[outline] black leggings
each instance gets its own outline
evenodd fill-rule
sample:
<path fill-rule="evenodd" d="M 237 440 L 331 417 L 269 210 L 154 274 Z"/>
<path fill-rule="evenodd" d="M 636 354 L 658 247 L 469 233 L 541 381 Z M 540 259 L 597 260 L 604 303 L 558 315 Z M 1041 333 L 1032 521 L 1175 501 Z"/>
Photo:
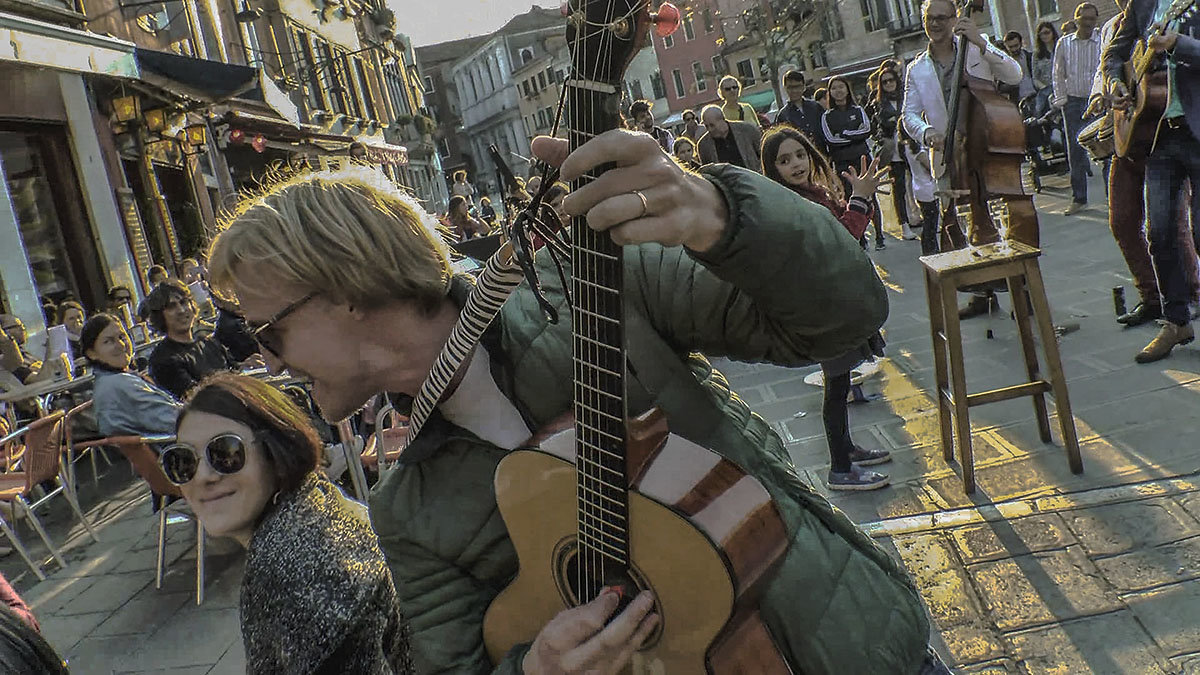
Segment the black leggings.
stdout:
<path fill-rule="evenodd" d="M 845 474 L 851 470 L 851 453 L 855 448 L 850 436 L 848 417 L 848 397 L 851 386 L 851 374 L 847 372 L 840 375 L 826 375 L 824 387 L 823 418 L 827 442 L 830 454 L 832 471 Z"/>
<path fill-rule="evenodd" d="M 892 201 L 900 225 L 907 224 L 909 220 L 908 215 L 907 193 L 909 180 L 907 161 L 895 161 L 890 164 L 890 177 L 892 184 Z"/>

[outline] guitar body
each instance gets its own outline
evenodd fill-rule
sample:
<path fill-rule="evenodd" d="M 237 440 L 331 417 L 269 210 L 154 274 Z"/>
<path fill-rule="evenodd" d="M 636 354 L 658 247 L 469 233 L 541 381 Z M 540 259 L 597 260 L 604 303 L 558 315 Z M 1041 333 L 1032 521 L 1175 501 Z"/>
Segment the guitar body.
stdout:
<path fill-rule="evenodd" d="M 717 454 L 676 436 L 663 433 L 654 436 L 638 455 L 630 444 L 629 523 L 630 576 L 637 587 L 654 591 L 661 624 L 625 672 L 639 674 L 755 673 L 763 675 L 790 672 L 753 607 L 757 592 L 789 543 L 784 524 L 763 485 Z M 496 473 L 496 497 L 521 564 L 518 576 L 492 603 L 484 619 L 483 634 L 490 658 L 497 663 L 513 645 L 530 642 L 559 611 L 584 603 L 573 586 L 577 546 L 577 483 L 574 430 L 549 437 L 537 450 L 517 450 L 501 460 Z"/>
<path fill-rule="evenodd" d="M 1139 81 L 1134 91 L 1134 104 L 1126 111 L 1114 110 L 1114 140 L 1117 156 L 1137 160 L 1144 159 L 1148 154 L 1153 144 L 1158 125 L 1165 111 L 1168 99 L 1168 84 L 1165 70 L 1148 74 Z"/>

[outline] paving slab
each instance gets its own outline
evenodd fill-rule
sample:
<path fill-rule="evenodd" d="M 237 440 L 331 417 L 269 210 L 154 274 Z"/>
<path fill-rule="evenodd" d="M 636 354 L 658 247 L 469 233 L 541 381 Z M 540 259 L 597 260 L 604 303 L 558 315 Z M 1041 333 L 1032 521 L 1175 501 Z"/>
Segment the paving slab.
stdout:
<path fill-rule="evenodd" d="M 1119 504 L 1106 505 L 1062 514 L 1064 520 L 1090 556 L 1109 556 L 1127 552 L 1136 549 L 1182 539 L 1200 533 L 1200 522 L 1169 497 Z"/>
<path fill-rule="evenodd" d="M 1200 579 L 1200 537 L 1193 537 L 1182 541 L 1172 542 L 1111 557 L 1095 560 L 1095 564 L 1107 580 L 1119 591 L 1125 592 L 1143 590 L 1179 582 Z M 1200 621 L 1199 614 L 1193 621 Z"/>
<path fill-rule="evenodd" d="M 1162 650 L 1169 656 L 1177 656 L 1195 653 L 1200 645 L 1200 621 L 1197 617 L 1200 612 L 1200 583 L 1185 582 L 1143 592 L 1124 595 L 1123 599 Z"/>
<path fill-rule="evenodd" d="M 1064 550 L 1039 553 L 967 566 L 967 570 L 990 618 L 1003 631 L 1017 630 L 1083 616 L 1105 613 L 1122 608 L 1121 603 L 1077 545 Z"/>
<path fill-rule="evenodd" d="M 129 670 L 173 669 L 203 665 L 211 668 L 228 650 L 230 645 L 241 640 L 239 616 L 236 609 L 217 609 L 189 608 L 185 606 L 177 615 L 176 619 L 164 624 L 151 634 L 140 637 L 140 644 L 128 653 L 123 665 Z M 204 636 L 199 641 L 195 636 Z"/>
<path fill-rule="evenodd" d="M 895 536 L 892 541 L 900 557 L 916 582 L 932 618 L 941 629 L 969 623 L 980 624 L 983 618 L 979 603 L 971 587 L 970 580 L 957 560 L 953 548 L 940 533 Z"/>
<path fill-rule="evenodd" d="M 1000 524 L 986 523 L 951 529 L 948 533 L 965 564 L 1002 559 L 1025 554 L 1065 548 L 1078 542 L 1058 514 L 1045 514 L 1007 520 Z"/>
<path fill-rule="evenodd" d="M 1094 675 L 1118 675 L 1135 673 L 1139 675 L 1162 675 L 1173 672 L 1173 667 L 1130 611 L 1120 611 L 1026 631 L 1011 633 L 1005 636 L 1024 672 L 1069 675 L 1088 673 Z"/>

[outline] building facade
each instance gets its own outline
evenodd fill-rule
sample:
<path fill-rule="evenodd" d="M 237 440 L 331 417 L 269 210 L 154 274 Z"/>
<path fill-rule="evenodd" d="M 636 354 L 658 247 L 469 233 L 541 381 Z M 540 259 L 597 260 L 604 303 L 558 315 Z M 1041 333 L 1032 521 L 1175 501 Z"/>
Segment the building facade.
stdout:
<path fill-rule="evenodd" d="M 657 58 L 665 84 L 668 107 L 672 113 L 679 113 L 685 109 L 696 109 L 717 99 L 717 82 L 727 71 L 720 53 L 720 42 L 722 34 L 719 29 L 717 9 L 714 0 L 695 0 L 678 4 L 684 20 L 673 35 L 662 38 L 654 37 L 653 42 Z"/>

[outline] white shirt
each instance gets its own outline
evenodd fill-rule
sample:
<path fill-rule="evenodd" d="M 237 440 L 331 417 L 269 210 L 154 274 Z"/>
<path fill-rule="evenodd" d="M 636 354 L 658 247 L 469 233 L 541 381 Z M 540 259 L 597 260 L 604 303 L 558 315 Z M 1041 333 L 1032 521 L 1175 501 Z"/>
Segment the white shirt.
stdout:
<path fill-rule="evenodd" d="M 511 450 L 520 446 L 531 437 L 532 433 L 515 407 L 500 390 L 491 373 L 489 356 L 484 348 L 480 347 L 475 349 L 463 378 L 454 393 L 438 405 L 439 412 L 450 422 L 473 433 L 480 438 L 502 448 Z"/>
<path fill-rule="evenodd" d="M 904 100 L 902 106 L 902 122 L 910 136 L 923 144 L 926 130 L 932 128 L 939 133 L 945 133 L 948 121 L 948 106 L 937 72 L 937 68 L 927 49 L 909 64 L 906 71 L 904 86 Z M 968 43 L 965 68 L 967 74 L 982 79 L 1016 85 L 1021 81 L 1023 74 L 1020 64 L 1008 54 L 989 43 L 983 51 L 973 43 Z"/>
<path fill-rule="evenodd" d="M 1094 30 L 1088 39 L 1079 38 L 1076 33 L 1070 33 L 1060 38 L 1055 49 L 1053 71 L 1053 106 L 1062 107 L 1069 97 L 1085 98 L 1089 96 L 1094 77 L 1100 62 L 1101 48 L 1100 33 Z"/>

